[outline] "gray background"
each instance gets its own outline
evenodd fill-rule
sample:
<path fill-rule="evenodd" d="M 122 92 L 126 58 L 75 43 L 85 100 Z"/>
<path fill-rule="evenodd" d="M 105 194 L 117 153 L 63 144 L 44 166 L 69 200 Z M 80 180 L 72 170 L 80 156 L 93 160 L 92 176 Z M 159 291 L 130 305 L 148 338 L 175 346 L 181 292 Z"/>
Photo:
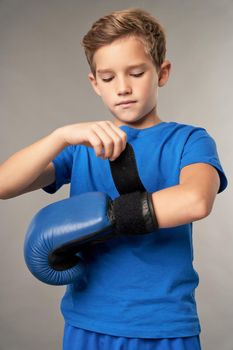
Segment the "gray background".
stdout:
<path fill-rule="evenodd" d="M 229 181 L 228 189 L 217 196 L 211 215 L 203 220 L 194 223 L 194 266 L 200 276 L 200 283 L 196 293 L 198 308 L 202 328 L 201 339 L 204 350 L 233 350 L 232 274 L 233 270 L 232 246 L 233 242 L 230 219 L 232 204 L 231 190 L 232 158 L 232 104 L 233 2 L 224 0 L 194 1 L 169 0 L 153 1 L 100 1 L 18 0 L 1 1 L 0 6 L 0 107 L 1 121 L 0 138 L 1 142 L 0 157 L 1 162 L 17 151 L 43 137 L 62 125 L 84 121 L 112 119 L 112 116 L 92 89 L 87 77 L 89 69 L 80 41 L 95 20 L 111 11 L 132 7 L 141 7 L 151 12 L 165 26 L 167 33 L 167 57 L 172 63 L 171 75 L 167 85 L 159 89 L 158 114 L 163 121 L 175 121 L 205 127 L 216 141 L 220 159 Z M 63 320 L 61 316 L 59 306 L 65 287 L 55 287 L 42 284 L 33 277 L 26 268 L 23 257 L 23 244 L 25 231 L 33 215 L 43 206 L 67 196 L 69 187 L 65 185 L 57 194 L 49 195 L 40 190 L 5 201 L 0 201 L 1 230 L 0 245 L 0 350 L 60 349 L 63 331 Z"/>

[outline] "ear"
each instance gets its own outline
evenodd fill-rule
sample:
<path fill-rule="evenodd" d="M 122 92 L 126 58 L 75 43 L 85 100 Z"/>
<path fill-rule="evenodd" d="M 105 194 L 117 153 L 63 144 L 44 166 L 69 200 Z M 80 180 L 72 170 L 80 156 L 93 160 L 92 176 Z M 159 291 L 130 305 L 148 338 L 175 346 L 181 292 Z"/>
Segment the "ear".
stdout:
<path fill-rule="evenodd" d="M 160 69 L 158 81 L 158 86 L 161 87 L 165 85 L 168 80 L 171 68 L 171 62 L 168 60 L 166 60 L 161 64 Z"/>
<path fill-rule="evenodd" d="M 95 92 L 100 96 L 101 96 L 98 86 L 97 82 L 93 74 L 91 72 L 90 74 L 89 72 L 88 77 Z"/>

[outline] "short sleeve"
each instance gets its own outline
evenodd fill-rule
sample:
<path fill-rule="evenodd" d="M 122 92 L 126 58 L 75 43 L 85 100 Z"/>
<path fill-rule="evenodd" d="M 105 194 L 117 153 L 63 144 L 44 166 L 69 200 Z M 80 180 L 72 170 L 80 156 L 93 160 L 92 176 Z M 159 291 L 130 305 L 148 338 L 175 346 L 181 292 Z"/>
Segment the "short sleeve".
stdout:
<path fill-rule="evenodd" d="M 44 191 L 51 194 L 56 192 L 59 188 L 66 184 L 70 183 L 73 161 L 74 146 L 70 145 L 63 149 L 52 161 L 54 165 L 55 169 L 55 181 L 51 184 L 47 186 L 42 188 Z"/>
<path fill-rule="evenodd" d="M 182 154 L 180 166 L 180 171 L 184 167 L 190 164 L 199 162 L 203 163 L 207 163 L 215 167 L 218 172 L 220 179 L 220 185 L 218 193 L 222 192 L 228 185 L 228 181 L 225 174 L 220 162 L 218 154 L 217 147 L 215 141 L 208 133 L 204 128 L 195 128 L 189 134 L 184 146 Z"/>

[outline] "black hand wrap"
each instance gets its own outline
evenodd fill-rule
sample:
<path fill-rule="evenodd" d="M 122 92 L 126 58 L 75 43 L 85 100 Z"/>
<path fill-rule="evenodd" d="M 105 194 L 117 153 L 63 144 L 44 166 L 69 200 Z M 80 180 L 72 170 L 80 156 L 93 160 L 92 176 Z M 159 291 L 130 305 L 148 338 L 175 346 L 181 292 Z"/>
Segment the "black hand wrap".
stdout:
<path fill-rule="evenodd" d="M 115 161 L 109 163 L 110 165 L 112 176 L 116 187 L 120 195 L 118 198 L 109 201 L 108 215 L 110 220 L 114 227 L 114 231 L 113 235 L 118 235 L 125 234 L 123 235 L 144 234 L 149 233 L 159 228 L 158 223 L 154 209 L 152 199 L 152 193 L 147 191 L 140 178 L 137 167 L 137 163 L 133 148 L 131 144 L 127 143 L 126 148 Z"/>
<path fill-rule="evenodd" d="M 109 212 L 108 212 L 110 219 L 115 225 L 114 232 L 116 235 L 127 234 L 131 235 L 134 234 L 146 234 L 158 229 L 158 224 L 156 216 L 154 211 L 152 199 L 152 194 L 148 192 L 143 192 L 138 191 L 122 195 L 111 202 L 109 206 Z"/>

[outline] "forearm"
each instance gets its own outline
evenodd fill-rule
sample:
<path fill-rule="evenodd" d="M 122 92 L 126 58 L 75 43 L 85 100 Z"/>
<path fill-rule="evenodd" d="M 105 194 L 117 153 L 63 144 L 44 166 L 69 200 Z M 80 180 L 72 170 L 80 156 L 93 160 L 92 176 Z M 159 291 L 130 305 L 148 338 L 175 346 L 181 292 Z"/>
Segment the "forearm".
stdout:
<path fill-rule="evenodd" d="M 157 219 L 160 228 L 166 228 L 173 227 L 185 224 L 202 219 L 205 215 L 205 207 L 203 202 L 199 196 L 188 185 L 180 184 L 152 193 L 152 198 L 154 209 Z"/>
<path fill-rule="evenodd" d="M 53 132 L 27 147 L 26 147 L 19 151 L 14 154 L 3 163 L 0 166 L 0 194 L 1 198 L 9 196 L 13 196 L 20 192 L 34 181 L 43 171 L 50 162 L 66 145 L 59 132 L 58 129 Z"/>

